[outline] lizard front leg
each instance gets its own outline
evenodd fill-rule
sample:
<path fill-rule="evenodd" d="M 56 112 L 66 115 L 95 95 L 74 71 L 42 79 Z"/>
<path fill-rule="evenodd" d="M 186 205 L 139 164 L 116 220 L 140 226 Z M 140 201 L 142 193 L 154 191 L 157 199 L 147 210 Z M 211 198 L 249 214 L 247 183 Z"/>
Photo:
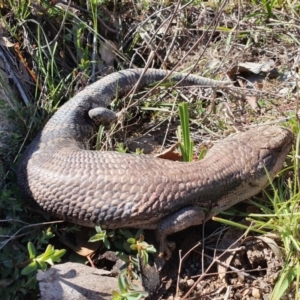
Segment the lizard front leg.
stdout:
<path fill-rule="evenodd" d="M 205 219 L 205 213 L 200 207 L 194 206 L 189 206 L 181 209 L 171 214 L 164 218 L 160 221 L 156 230 L 156 238 L 159 243 L 159 256 L 162 258 L 165 253 L 165 259 L 168 260 L 171 256 L 171 252 L 168 245 L 166 240 L 167 236 L 174 233 L 185 229 L 189 227 L 201 224 Z"/>

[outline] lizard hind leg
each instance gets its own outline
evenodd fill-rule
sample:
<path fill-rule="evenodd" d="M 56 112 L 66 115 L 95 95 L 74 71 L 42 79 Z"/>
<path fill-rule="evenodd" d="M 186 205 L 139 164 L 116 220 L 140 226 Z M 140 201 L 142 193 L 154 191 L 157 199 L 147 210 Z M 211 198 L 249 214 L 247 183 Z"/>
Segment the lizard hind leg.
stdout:
<path fill-rule="evenodd" d="M 189 227 L 201 224 L 205 219 L 205 213 L 200 207 L 194 206 L 189 206 L 181 209 L 169 215 L 161 220 L 158 225 L 156 231 L 156 238 L 159 243 L 159 256 L 162 257 L 164 256 L 167 261 L 171 257 L 171 253 L 170 248 L 167 241 L 167 236 L 174 233 L 185 229 Z"/>

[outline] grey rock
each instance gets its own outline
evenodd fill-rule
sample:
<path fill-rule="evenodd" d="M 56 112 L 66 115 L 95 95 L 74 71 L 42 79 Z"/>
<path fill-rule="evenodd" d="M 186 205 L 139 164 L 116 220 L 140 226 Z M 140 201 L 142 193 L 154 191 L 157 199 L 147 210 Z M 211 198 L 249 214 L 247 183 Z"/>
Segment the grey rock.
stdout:
<path fill-rule="evenodd" d="M 37 280 L 39 281 L 39 285 L 41 296 L 40 300 L 58 300 L 56 299 L 65 300 L 102 300 L 111 299 L 113 290 L 118 290 L 117 278 L 110 277 L 110 272 L 104 270 L 96 269 L 81 264 L 68 262 L 70 263 L 58 264 L 45 271 L 39 271 L 37 275 Z"/>

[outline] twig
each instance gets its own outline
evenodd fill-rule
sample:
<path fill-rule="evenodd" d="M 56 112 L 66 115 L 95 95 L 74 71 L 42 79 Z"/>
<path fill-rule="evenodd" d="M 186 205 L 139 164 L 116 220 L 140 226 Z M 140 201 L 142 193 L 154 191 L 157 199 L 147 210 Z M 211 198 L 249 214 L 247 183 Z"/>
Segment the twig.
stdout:
<path fill-rule="evenodd" d="M 7 71 L 9 75 L 12 79 L 18 90 L 22 98 L 22 99 L 27 107 L 30 105 L 30 102 L 24 90 L 19 81 L 16 77 L 4 53 L 3 54 L 3 49 L 1 45 L 0 48 L 0 57 L 3 62 L 4 62 L 6 71 Z M 11 96 L 7 91 L 6 89 L 3 89 L 5 93 L 11 101 Z"/>
<path fill-rule="evenodd" d="M 217 260 L 219 260 L 222 256 L 226 254 L 228 252 L 221 253 L 218 257 L 214 258 L 210 265 L 207 267 L 206 271 L 202 274 L 201 275 L 198 279 L 184 296 L 182 299 L 182 300 L 186 300 L 187 298 L 192 292 L 198 283 L 206 276 L 207 276 L 207 272 L 210 270 Z M 244 235 L 241 236 L 241 237 L 237 239 L 234 243 L 231 244 L 230 248 L 232 247 L 242 239 Z M 203 252 L 202 257 L 202 261 L 204 261 L 203 257 L 204 259 L 205 254 Z M 204 271 L 204 268 L 203 269 Z"/>
<path fill-rule="evenodd" d="M 72 6 L 71 1 L 72 0 L 68 0 L 70 1 L 66 4 L 65 2 L 65 5 L 67 5 L 67 9 L 66 7 L 65 12 L 63 19 L 61 23 L 61 25 L 56 35 L 53 40 L 46 45 L 39 47 L 42 49 L 43 49 L 50 46 L 52 44 L 57 41 L 60 35 L 60 34 L 64 27 L 66 20 L 69 10 L 70 6 Z"/>
<path fill-rule="evenodd" d="M 177 277 L 176 292 L 175 298 L 178 297 L 179 291 L 179 282 L 181 269 L 182 263 L 187 256 L 188 255 L 196 248 L 201 245 L 201 242 L 198 242 L 198 243 L 194 245 L 191 249 L 189 249 L 185 255 L 181 258 L 181 254 L 182 250 L 179 250 L 179 260 L 180 258 L 179 264 Z"/>
<path fill-rule="evenodd" d="M 109 31 L 113 33 L 118 33 L 118 31 L 109 27 L 98 15 L 98 20 L 101 24 L 102 25 Z M 74 4 L 70 4 L 70 7 L 77 9 L 81 11 L 83 11 L 91 15 L 93 14 L 89 11 L 81 7 Z M 67 3 L 62 0 L 53 0 L 54 5 L 55 4 L 60 3 L 64 5 L 67 5 Z"/>
<path fill-rule="evenodd" d="M 27 228 L 38 226 L 43 226 L 53 224 L 61 223 L 66 222 L 62 220 L 60 221 L 55 221 L 47 222 L 32 224 L 27 225 L 21 228 L 14 233 L 8 240 L 1 243 L 0 250 L 7 244 L 12 240 L 18 235 L 18 233 Z"/>

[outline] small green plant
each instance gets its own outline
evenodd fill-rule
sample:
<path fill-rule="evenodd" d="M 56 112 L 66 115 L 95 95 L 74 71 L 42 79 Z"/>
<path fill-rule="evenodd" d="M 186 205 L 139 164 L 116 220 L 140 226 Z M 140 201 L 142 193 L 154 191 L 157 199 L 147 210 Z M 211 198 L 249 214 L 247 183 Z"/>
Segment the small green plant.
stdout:
<path fill-rule="evenodd" d="M 138 155 L 142 155 L 144 151 L 142 150 L 144 149 L 137 148 L 136 149 L 135 153 Z"/>
<path fill-rule="evenodd" d="M 193 148 L 194 144 L 190 137 L 190 130 L 189 126 L 190 126 L 189 122 L 188 105 L 187 103 L 182 103 L 178 105 L 179 111 L 180 121 L 180 125 L 181 124 L 178 129 L 178 137 L 180 144 L 180 148 L 182 155 L 182 160 L 186 162 L 189 162 L 193 160 Z"/>
<path fill-rule="evenodd" d="M 120 142 L 121 143 L 117 143 L 117 146 L 115 150 L 118 152 L 122 153 L 126 153 L 128 150 L 128 148 L 124 146 L 124 143 Z"/>
<path fill-rule="evenodd" d="M 132 258 L 131 257 L 127 263 L 127 268 L 120 271 L 120 274 L 118 278 L 118 285 L 120 292 L 114 291 L 112 291 L 113 300 L 137 300 L 148 296 L 148 293 L 141 290 L 140 286 L 137 286 L 139 285 L 133 283 L 133 280 L 137 281 L 139 278 L 138 274 L 134 271 L 137 261 L 137 259 Z"/>
<path fill-rule="evenodd" d="M 114 236 L 115 232 L 116 231 L 111 231 L 108 233 L 107 234 L 106 230 L 102 230 L 100 226 L 96 226 L 95 229 L 97 233 L 89 239 L 89 242 L 92 242 L 103 241 L 104 244 L 107 249 L 110 249 L 110 245 L 111 246 L 109 241 L 108 238 L 112 238 Z"/>
<path fill-rule="evenodd" d="M 114 300 L 137 300 L 145 297 L 149 294 L 139 289 L 141 288 L 134 284 L 132 280 L 138 280 L 139 278 L 138 274 L 135 271 L 135 269 L 139 269 L 139 263 L 148 264 L 149 258 L 149 253 L 155 253 L 156 251 L 153 245 L 150 245 L 144 241 L 144 235 L 142 234 L 142 230 L 138 230 L 138 231 L 134 236 L 129 229 L 121 229 L 116 232 L 122 236 L 127 238 L 126 243 L 115 241 L 114 243 L 117 248 L 122 249 L 129 253 L 133 251 L 137 254 L 136 255 L 126 254 L 122 251 L 117 253 L 118 257 L 124 261 L 127 265 L 127 268 L 121 271 L 118 280 L 119 292 L 113 291 L 112 295 Z M 116 238 L 115 230 L 108 233 L 100 228 L 100 226 L 96 226 L 96 234 L 89 239 L 90 242 L 95 242 L 101 240 L 105 245 L 109 250 L 111 245 L 111 244 L 108 238 Z"/>
<path fill-rule="evenodd" d="M 130 243 L 130 249 L 134 251 L 137 251 L 137 255 L 141 258 L 144 265 L 148 264 L 149 257 L 149 253 L 153 253 L 152 254 L 156 252 L 156 250 L 153 245 L 150 245 L 144 241 L 144 237 L 143 234 L 140 234 L 139 239 L 133 238 L 129 238 L 127 241 L 129 245 Z"/>
<path fill-rule="evenodd" d="M 102 125 L 100 125 L 97 133 L 96 141 L 95 150 L 99 151 L 101 147 L 101 143 L 103 136 L 104 132 L 104 128 L 106 128 Z"/>
<path fill-rule="evenodd" d="M 36 250 L 32 242 L 28 242 L 27 246 L 29 255 L 29 263 L 26 267 L 25 266 L 21 272 L 22 275 L 27 275 L 32 273 L 39 269 L 40 269 L 44 272 L 47 268 L 47 264 L 52 265 L 50 266 L 54 265 L 54 262 L 59 262 L 61 261 L 61 257 L 65 254 L 66 250 L 64 249 L 58 250 L 54 249 L 54 246 L 50 245 L 48 245 L 44 253 L 37 256 L 36 255 Z"/>
<path fill-rule="evenodd" d="M 267 14 L 267 16 L 268 18 L 273 17 L 274 13 L 273 14 L 274 8 L 276 8 L 281 7 L 283 2 L 282 0 L 262 0 L 258 2 L 260 2 L 264 8 Z"/>
<path fill-rule="evenodd" d="M 118 284 L 120 291 L 121 292 L 113 291 L 112 292 L 112 300 L 138 300 L 144 298 L 148 296 L 148 293 L 144 291 L 141 291 L 139 287 L 136 285 L 134 285 L 128 281 L 126 276 L 122 276 L 120 275 L 119 277 Z"/>

